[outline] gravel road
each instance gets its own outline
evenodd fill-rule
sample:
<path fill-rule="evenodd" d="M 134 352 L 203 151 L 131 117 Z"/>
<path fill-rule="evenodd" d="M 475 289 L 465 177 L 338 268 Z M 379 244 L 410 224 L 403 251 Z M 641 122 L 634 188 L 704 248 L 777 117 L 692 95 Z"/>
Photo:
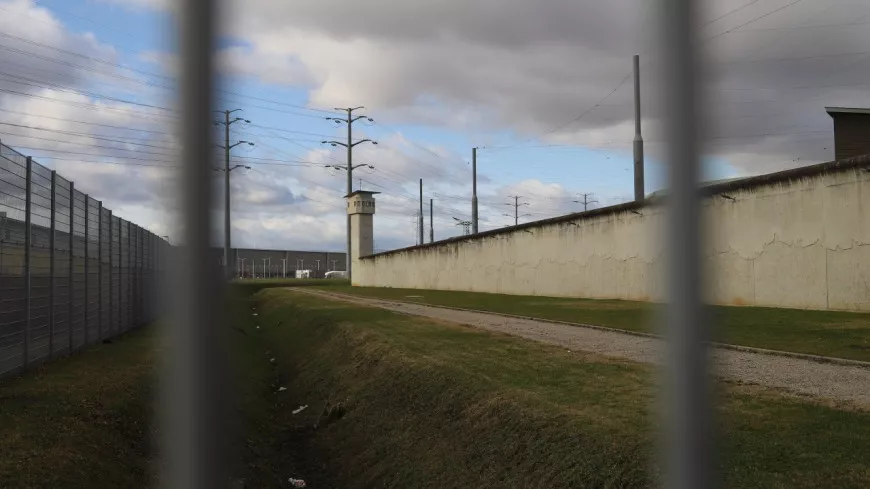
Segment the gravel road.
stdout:
<path fill-rule="evenodd" d="M 304 292 L 333 299 L 386 309 L 405 314 L 447 321 L 482 329 L 504 333 L 546 343 L 562 346 L 573 351 L 584 351 L 644 363 L 661 363 L 665 343 L 660 339 L 637 336 L 611 331 L 489 314 L 448 309 L 431 306 L 317 291 L 305 290 Z M 727 379 L 781 389 L 797 394 L 852 404 L 870 409 L 870 368 L 819 362 L 812 360 L 716 348 L 712 352 L 717 375 Z"/>

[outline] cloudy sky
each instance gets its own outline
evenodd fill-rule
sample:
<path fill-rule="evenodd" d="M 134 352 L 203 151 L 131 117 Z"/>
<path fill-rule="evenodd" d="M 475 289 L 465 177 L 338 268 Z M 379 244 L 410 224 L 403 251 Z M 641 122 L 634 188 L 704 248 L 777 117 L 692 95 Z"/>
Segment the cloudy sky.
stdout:
<path fill-rule="evenodd" d="M 251 141 L 233 149 L 234 163 L 251 166 L 232 171 L 233 245 L 242 247 L 343 250 L 345 175 L 326 167 L 346 163 L 343 148 L 333 148 L 320 141 L 346 138 L 345 127 L 328 121 L 335 107 L 366 106 L 362 113 L 375 120 L 354 123 L 354 136 L 379 142 L 357 146 L 353 160 L 376 168 L 355 171 L 354 188 L 379 191 L 375 246 L 382 250 L 415 244 L 419 178 L 423 178 L 427 229 L 429 199 L 434 199 L 436 239 L 462 233 L 455 220 L 470 218 L 471 148 L 477 146 L 482 230 L 512 225 L 514 196 L 519 196 L 521 221 L 535 220 L 582 209 L 578 194 L 591 193 L 596 206 L 612 205 L 632 198 L 631 143 L 633 136 L 631 57 L 641 54 L 643 123 L 647 154 L 647 193 L 660 189 L 664 180 L 657 118 L 667 108 L 658 105 L 656 34 L 657 16 L 654 0 L 446 0 L 422 2 L 325 0 L 249 0 L 225 2 L 218 64 L 224 77 L 219 102 L 221 109 L 243 109 L 235 115 L 252 121 L 232 125 L 232 141 Z M 174 80 L 175 64 L 170 0 L 0 0 L 0 140 L 61 174 L 120 215 L 160 234 L 178 234 L 172 223 L 176 158 Z M 870 3 L 865 0 L 706 0 L 700 42 L 707 65 L 704 79 L 707 122 L 704 130 L 707 178 L 746 176 L 825 161 L 832 158 L 832 125 L 824 106 L 870 106 Z"/>

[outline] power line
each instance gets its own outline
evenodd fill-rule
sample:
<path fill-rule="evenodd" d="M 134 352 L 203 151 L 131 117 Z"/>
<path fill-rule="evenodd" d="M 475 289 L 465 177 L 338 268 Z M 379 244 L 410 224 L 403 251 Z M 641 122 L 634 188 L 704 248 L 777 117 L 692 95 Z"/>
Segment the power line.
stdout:
<path fill-rule="evenodd" d="M 631 72 L 629 72 L 608 94 L 596 103 L 583 111 L 576 117 L 569 121 L 563 124 L 561 124 L 548 131 L 523 142 L 507 146 L 496 146 L 492 148 L 508 148 L 518 146 L 542 138 L 580 120 L 589 113 L 600 106 L 617 91 L 618 91 L 631 76 Z"/>
<path fill-rule="evenodd" d="M 103 127 L 124 130 L 150 133 L 155 134 L 168 135 L 167 131 L 146 130 L 148 129 L 135 128 L 84 121 L 56 117 L 37 114 L 30 112 L 26 112 L 10 110 L 4 108 L 2 111 L 5 114 L 15 114 L 41 118 L 53 120 L 83 124 L 99 127 Z"/>
<path fill-rule="evenodd" d="M 114 62 L 72 51 L 67 50 L 28 39 L 6 33 L 0 32 L 1 36 L 31 45 L 58 52 L 67 55 L 87 60 L 151 77 L 173 82 L 172 77 L 130 67 Z M 168 86 L 156 84 L 148 81 L 107 72 L 101 71 L 91 67 L 87 67 L 40 55 L 27 51 L 0 45 L 0 49 L 6 49 L 21 54 L 26 54 L 35 56 L 48 61 L 55 62 L 127 80 L 169 90 L 174 88 Z M 307 107 L 239 93 L 219 88 L 217 91 L 232 95 L 300 109 L 328 114 L 335 114 L 335 111 Z"/>
<path fill-rule="evenodd" d="M 102 111 L 109 111 L 121 113 L 127 115 L 133 115 L 140 111 L 132 109 L 127 109 L 115 107 L 99 107 L 91 103 L 71 101 L 33 94 L 0 88 L 0 92 L 21 96 L 49 101 L 55 103 L 61 103 L 89 110 Z M 168 121 L 155 119 L 145 116 L 171 117 L 169 116 L 160 116 L 156 114 L 148 113 L 144 113 L 135 116 L 155 122 L 164 124 Z"/>
<path fill-rule="evenodd" d="M 714 23 L 732 14 L 742 10 L 754 4 L 759 2 L 761 0 L 750 0 L 749 2 L 739 7 L 737 7 L 705 23 L 701 26 L 702 28 Z"/>
<path fill-rule="evenodd" d="M 720 37 L 738 30 L 744 27 L 790 7 L 804 0 L 793 0 L 793 1 L 785 5 L 764 14 L 756 17 L 735 27 L 734 27 L 714 36 L 705 39 L 700 42 L 705 43 Z"/>
<path fill-rule="evenodd" d="M 49 138 L 45 138 L 36 136 L 30 136 L 5 132 L 0 132 L 2 134 L 9 136 L 41 140 L 71 145 L 102 149 L 106 149 L 116 151 L 121 151 L 134 152 L 138 154 L 146 154 L 160 156 L 172 157 L 175 155 L 167 153 L 147 152 L 136 149 L 131 149 L 109 146 L 105 146 L 86 143 L 79 143 L 72 141 L 68 141 Z M 40 148 L 27 148 L 43 151 L 60 151 Z M 129 143 L 127 144 L 140 145 L 136 143 Z"/>
<path fill-rule="evenodd" d="M 128 144 L 134 144 L 140 146 L 165 149 L 167 145 L 155 145 L 105 137 L 86 133 L 80 133 L 69 131 L 50 129 L 33 126 L 0 122 L 0 125 L 56 133 L 60 134 L 113 142 Z M 17 134 L 5 133 L 10 135 L 38 139 L 46 139 L 32 136 Z M 149 139 L 145 139 L 145 141 L 154 141 Z M 65 141 L 56 141 L 60 143 Z M 141 141 L 143 139 L 137 139 Z"/>

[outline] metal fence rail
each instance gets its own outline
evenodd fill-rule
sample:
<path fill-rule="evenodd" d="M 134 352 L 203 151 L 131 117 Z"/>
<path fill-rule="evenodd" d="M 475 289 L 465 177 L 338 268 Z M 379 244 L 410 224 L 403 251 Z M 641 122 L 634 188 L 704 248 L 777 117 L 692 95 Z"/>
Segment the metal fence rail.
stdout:
<path fill-rule="evenodd" d="M 160 262 L 154 256 L 168 256 L 168 243 L 136 225 L 115 216 L 98 201 L 76 189 L 73 183 L 0 142 L 0 378 L 16 374 L 58 356 L 65 355 L 154 320 L 158 315 L 152 289 L 159 274 Z"/>

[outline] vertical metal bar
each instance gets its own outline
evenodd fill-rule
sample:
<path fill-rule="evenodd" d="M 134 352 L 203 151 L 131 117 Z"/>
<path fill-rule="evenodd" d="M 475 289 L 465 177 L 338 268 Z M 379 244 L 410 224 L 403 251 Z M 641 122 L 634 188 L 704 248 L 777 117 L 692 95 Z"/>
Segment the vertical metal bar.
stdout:
<path fill-rule="evenodd" d="M 433 199 L 430 199 L 430 243 L 434 242 L 434 214 Z"/>
<path fill-rule="evenodd" d="M 98 228 L 97 232 L 98 248 L 98 293 L 97 324 L 98 330 L 97 341 L 102 341 L 103 337 L 103 301 L 103 244 L 102 226 L 103 216 L 103 206 L 101 200 L 98 204 Z"/>
<path fill-rule="evenodd" d="M 57 176 L 56 171 L 52 170 L 51 173 L 50 230 L 50 261 L 49 308 L 49 360 L 53 359 L 54 355 L 55 315 L 56 285 L 56 190 Z"/>
<path fill-rule="evenodd" d="M 89 202 L 89 195 L 85 194 L 84 199 L 84 251 L 84 315 L 83 332 L 84 338 L 83 345 L 87 346 L 89 337 L 89 323 L 90 315 L 89 310 L 90 290 L 89 292 L 90 280 L 89 274 L 90 266 L 89 261 L 90 257 L 89 250 L 89 241 L 90 237 L 89 228 L 89 211 L 90 207 Z"/>
<path fill-rule="evenodd" d="M 633 60 L 634 87 L 635 136 L 633 142 L 634 176 L 634 187 L 635 201 L 642 201 L 645 197 L 644 164 L 644 145 L 641 132 L 641 101 L 639 55 L 634 55 Z"/>
<path fill-rule="evenodd" d="M 113 212 L 110 210 L 108 214 L 108 219 L 109 227 L 108 231 L 109 257 L 109 298 L 108 331 L 109 335 L 111 337 L 114 323 L 114 247 L 113 232 L 114 228 L 113 223 Z"/>
<path fill-rule="evenodd" d="M 25 205 L 25 251 L 24 255 L 25 303 L 25 317 L 23 345 L 24 346 L 23 357 L 23 366 L 25 370 L 29 364 L 29 349 L 31 324 L 32 292 L 31 262 L 32 232 L 32 158 L 28 156 L 26 160 Z"/>
<path fill-rule="evenodd" d="M 137 321 L 137 304 L 138 300 L 137 273 L 137 264 L 138 254 L 136 237 L 137 233 L 137 226 L 131 223 L 130 243 L 131 255 L 130 259 L 131 263 L 130 279 L 131 285 L 131 301 L 130 328 L 132 329 L 138 326 Z"/>
<path fill-rule="evenodd" d="M 144 285 L 143 280 L 144 274 L 143 259 L 144 255 L 143 251 L 143 229 L 137 225 L 136 230 L 136 290 L 137 294 L 136 309 L 136 313 L 137 327 L 143 325 L 144 297 L 143 287 Z"/>
<path fill-rule="evenodd" d="M 664 107 L 668 108 L 664 121 L 664 132 L 668 146 L 669 173 L 667 271 L 668 312 L 666 333 L 668 337 L 666 375 L 669 400 L 665 415 L 666 439 L 669 449 L 665 467 L 665 480 L 668 487 L 674 489 L 696 489 L 712 487 L 712 412 L 706 346 L 710 326 L 702 300 L 701 226 L 700 163 L 698 142 L 700 115 L 698 80 L 700 67 L 696 32 L 698 2 L 693 0 L 663 0 L 661 12 L 664 60 L 662 86 Z"/>
<path fill-rule="evenodd" d="M 224 333 L 215 304 L 227 285 L 212 257 L 210 237 L 214 225 L 211 213 L 213 195 L 211 183 L 213 145 L 210 116 L 213 107 L 214 71 L 213 55 L 217 2 L 210 0 L 183 0 L 178 10 L 180 17 L 178 32 L 180 38 L 181 72 L 179 101 L 183 101 L 180 120 L 181 148 L 181 167 L 182 230 L 183 236 L 171 259 L 185 265 L 170 267 L 177 275 L 172 282 L 176 289 L 172 295 L 176 316 L 170 329 L 170 366 L 166 399 L 172 403 L 164 407 L 169 424 L 163 432 L 174 436 L 167 440 L 163 453 L 169 456 L 167 488 L 209 489 L 226 486 L 225 463 L 221 456 L 226 448 L 222 437 L 225 430 L 221 428 L 224 409 L 221 389 L 225 382 L 221 371 L 225 362 L 221 362 L 221 337 Z"/>
<path fill-rule="evenodd" d="M 75 187 L 73 182 L 69 182 L 69 227 L 68 272 L 68 288 L 69 292 L 68 296 L 69 300 L 68 307 L 68 319 L 69 353 L 71 355 L 73 351 L 74 342 L 73 327 L 74 293 L 74 200 Z"/>
<path fill-rule="evenodd" d="M 127 220 L 127 233 L 126 254 L 127 258 L 126 262 L 126 272 L 125 281 L 127 289 L 126 300 L 126 312 L 125 331 L 132 329 L 133 319 L 133 297 L 132 262 L 133 255 L 132 250 L 132 223 Z"/>

